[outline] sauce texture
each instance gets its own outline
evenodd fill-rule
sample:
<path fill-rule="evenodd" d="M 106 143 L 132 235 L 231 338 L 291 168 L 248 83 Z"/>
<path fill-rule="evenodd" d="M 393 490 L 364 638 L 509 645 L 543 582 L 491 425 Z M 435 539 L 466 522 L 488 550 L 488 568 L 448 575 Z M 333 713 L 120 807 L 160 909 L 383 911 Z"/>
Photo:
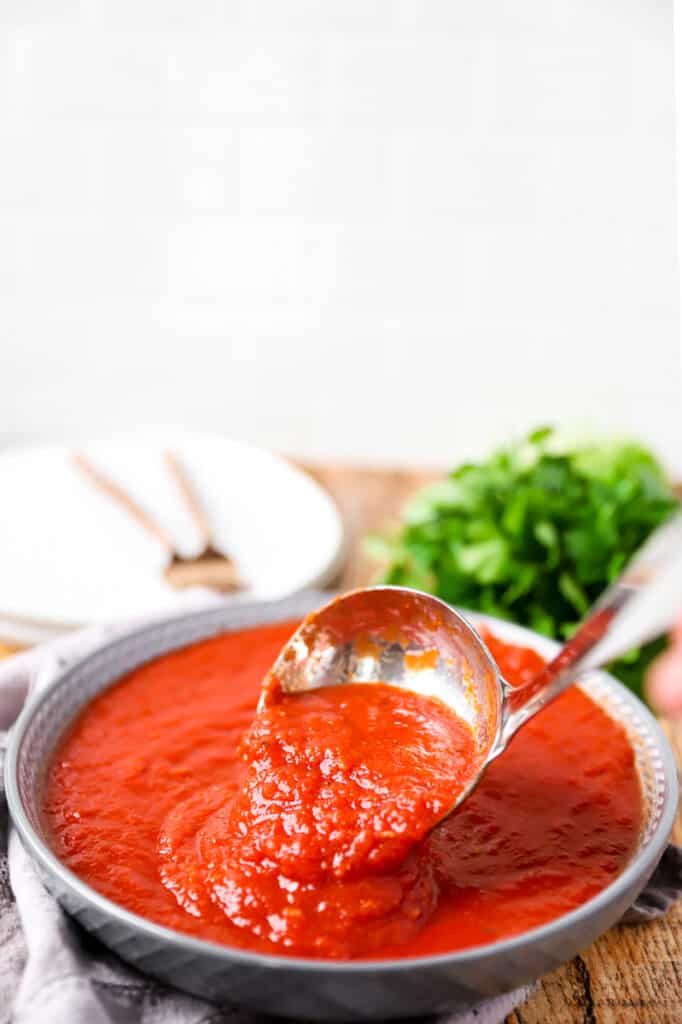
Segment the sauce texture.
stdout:
<path fill-rule="evenodd" d="M 268 626 L 206 640 L 136 670 L 87 706 L 55 753 L 43 802 L 56 854 L 73 871 L 107 897 L 146 918 L 201 938 L 262 952 L 337 959 L 403 957 L 449 952 L 514 935 L 570 911 L 601 890 L 617 875 L 635 848 L 641 817 L 641 796 L 632 750 L 622 729 L 579 690 L 570 689 L 519 733 L 458 811 L 429 834 L 470 776 L 476 757 L 471 731 L 441 703 L 384 685 L 335 687 L 283 699 L 253 718 L 262 679 L 296 623 Z M 508 681 L 519 685 L 544 665 L 537 653 L 485 637 Z"/>

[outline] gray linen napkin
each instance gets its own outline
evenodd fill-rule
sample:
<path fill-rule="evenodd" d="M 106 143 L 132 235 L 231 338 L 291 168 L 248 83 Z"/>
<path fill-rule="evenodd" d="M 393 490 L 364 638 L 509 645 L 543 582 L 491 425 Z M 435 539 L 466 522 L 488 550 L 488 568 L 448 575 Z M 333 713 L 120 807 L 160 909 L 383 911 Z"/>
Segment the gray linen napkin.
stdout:
<path fill-rule="evenodd" d="M 233 1008 L 221 1007 L 174 990 L 128 966 L 70 919 L 42 886 L 30 860 L 9 823 L 4 791 L 0 780 L 0 1024 L 138 1024 L 258 1024 L 258 1017 Z M 40 691 L 67 665 L 131 625 L 99 628 L 71 635 L 0 664 L 0 731 L 0 760 L 5 746 L 6 732 L 15 720 L 28 694 Z M 630 923 L 661 916 L 682 892 L 682 849 L 670 845 L 647 888 L 624 918 Z M 533 989 L 529 985 L 443 1018 L 441 1024 L 500 1024 L 511 1011 L 523 1003 Z"/>

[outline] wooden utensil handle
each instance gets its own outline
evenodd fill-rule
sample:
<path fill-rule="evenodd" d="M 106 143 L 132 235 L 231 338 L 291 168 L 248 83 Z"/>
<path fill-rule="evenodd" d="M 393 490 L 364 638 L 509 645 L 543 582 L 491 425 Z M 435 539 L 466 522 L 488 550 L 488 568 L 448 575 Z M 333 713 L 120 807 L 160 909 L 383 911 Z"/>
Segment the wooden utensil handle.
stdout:
<path fill-rule="evenodd" d="M 167 466 L 177 485 L 198 532 L 205 547 L 209 547 L 212 541 L 211 530 L 203 508 L 192 486 L 188 477 L 175 454 L 170 451 L 165 451 L 165 458 Z"/>
<path fill-rule="evenodd" d="M 81 453 L 74 453 L 72 457 L 74 464 L 83 475 L 99 490 L 114 500 L 172 555 L 174 551 L 174 543 L 168 532 L 147 513 L 132 497 L 124 488 L 103 474 Z"/>

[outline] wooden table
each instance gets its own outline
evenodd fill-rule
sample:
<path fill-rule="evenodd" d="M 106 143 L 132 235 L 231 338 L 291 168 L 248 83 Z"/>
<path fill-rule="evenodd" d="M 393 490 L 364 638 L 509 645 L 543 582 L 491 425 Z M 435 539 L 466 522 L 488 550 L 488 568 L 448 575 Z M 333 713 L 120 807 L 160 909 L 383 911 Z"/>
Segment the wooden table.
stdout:
<path fill-rule="evenodd" d="M 542 979 L 538 991 L 507 1020 L 507 1024 L 682 1024 L 682 905 L 682 900 L 662 921 L 631 927 L 615 927 L 570 962 Z M 341 586 L 359 585 L 371 580 L 372 567 L 363 556 L 359 542 L 362 534 L 396 520 L 403 501 L 415 488 L 430 479 L 422 474 L 307 466 L 308 471 L 330 491 L 338 504 L 348 532 L 349 545 L 348 560 L 340 581 Z M 682 766 L 682 743 L 679 736 L 668 727 L 678 762 Z M 682 843 L 682 814 L 678 816 L 673 838 Z"/>

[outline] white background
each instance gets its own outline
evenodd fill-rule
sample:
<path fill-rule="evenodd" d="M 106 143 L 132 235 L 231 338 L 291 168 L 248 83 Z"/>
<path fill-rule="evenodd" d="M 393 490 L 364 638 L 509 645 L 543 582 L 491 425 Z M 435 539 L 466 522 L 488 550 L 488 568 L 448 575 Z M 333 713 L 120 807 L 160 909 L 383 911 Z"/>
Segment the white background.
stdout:
<path fill-rule="evenodd" d="M 247 0 L 1 0 L 0 16 L 0 442 L 107 433 L 161 423 L 212 429 L 299 455 L 370 462 L 444 464 L 482 452 L 493 442 L 547 420 L 637 433 L 654 444 L 674 470 L 682 472 L 680 359 L 675 241 L 672 10 L 669 0 Z"/>

